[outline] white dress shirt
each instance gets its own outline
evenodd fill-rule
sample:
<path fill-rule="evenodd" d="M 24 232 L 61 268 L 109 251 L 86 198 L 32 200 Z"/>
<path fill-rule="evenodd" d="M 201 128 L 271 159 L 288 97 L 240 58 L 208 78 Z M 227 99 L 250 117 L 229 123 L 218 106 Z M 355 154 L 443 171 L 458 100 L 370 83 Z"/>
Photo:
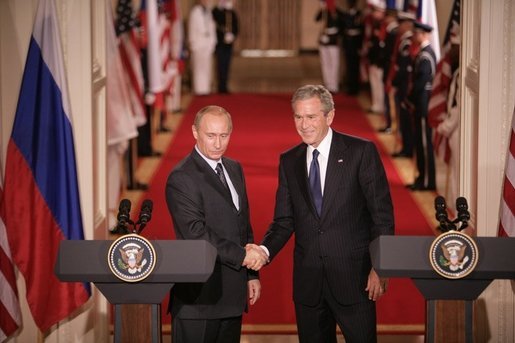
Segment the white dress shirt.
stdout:
<path fill-rule="evenodd" d="M 316 149 L 319 151 L 318 160 L 319 165 L 320 169 L 320 176 L 322 196 L 324 193 L 325 180 L 327 169 L 328 159 L 330 150 L 333 133 L 332 129 L 330 127 L 327 134 Z M 307 148 L 306 159 L 306 164 L 309 177 L 310 166 L 313 158 L 313 153 L 314 147 L 309 144 Z"/>
<path fill-rule="evenodd" d="M 195 144 L 195 149 L 199 154 L 209 165 L 213 170 L 216 174 L 216 167 L 218 163 L 221 163 L 223 167 L 223 171 L 229 187 L 233 202 L 237 210 L 239 210 L 239 197 L 231 180 L 230 177 L 227 172 L 225 166 L 223 166 L 222 160 L 215 161 L 208 158 L 202 154 L 196 145 Z"/>

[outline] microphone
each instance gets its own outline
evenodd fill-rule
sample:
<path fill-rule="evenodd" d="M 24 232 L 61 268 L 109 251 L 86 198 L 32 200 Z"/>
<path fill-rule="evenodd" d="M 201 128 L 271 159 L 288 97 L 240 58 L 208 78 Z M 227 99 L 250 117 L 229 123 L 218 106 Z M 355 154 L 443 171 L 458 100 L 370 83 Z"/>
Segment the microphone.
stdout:
<path fill-rule="evenodd" d="M 437 196 L 434 201 L 434 206 L 436 211 L 435 216 L 438 221 L 439 221 L 441 230 L 445 230 L 446 229 L 448 221 L 446 207 L 445 199 L 441 196 Z"/>
<path fill-rule="evenodd" d="M 118 222 L 116 226 L 112 229 L 110 231 L 111 233 L 116 234 L 124 234 L 128 233 L 127 226 L 127 224 L 132 223 L 130 219 L 131 202 L 127 199 L 122 199 L 119 205 L 119 209 L 117 217 Z"/>
<path fill-rule="evenodd" d="M 118 225 L 126 226 L 127 224 L 131 222 L 130 218 L 131 202 L 127 199 L 122 199 L 119 205 L 119 210 L 117 218 L 118 222 Z"/>
<path fill-rule="evenodd" d="M 470 218 L 470 214 L 468 210 L 468 206 L 467 201 L 464 197 L 459 197 L 456 199 L 457 219 L 462 222 L 460 229 L 465 229 L 468 225 L 468 221 Z"/>
<path fill-rule="evenodd" d="M 151 219 L 151 215 L 153 208 L 153 204 L 152 200 L 146 199 L 145 199 L 142 204 L 138 222 L 138 224 L 140 224 L 139 232 L 143 231 L 142 230 Z"/>

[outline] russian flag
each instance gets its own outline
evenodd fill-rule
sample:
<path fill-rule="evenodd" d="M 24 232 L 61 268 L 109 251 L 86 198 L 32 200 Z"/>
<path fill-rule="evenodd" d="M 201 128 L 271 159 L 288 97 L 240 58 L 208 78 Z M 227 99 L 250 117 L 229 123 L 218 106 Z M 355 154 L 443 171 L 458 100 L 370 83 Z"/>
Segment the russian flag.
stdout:
<path fill-rule="evenodd" d="M 37 11 L 27 57 L 11 136 L 8 144 L 4 184 L 5 224 L 13 259 L 25 279 L 27 301 L 36 324 L 43 333 L 53 325 L 64 319 L 86 302 L 90 295 L 87 285 L 80 283 L 61 283 L 54 274 L 54 265 L 60 241 L 67 239 L 84 239 L 83 227 L 78 186 L 71 115 L 54 0 L 40 0 Z"/>

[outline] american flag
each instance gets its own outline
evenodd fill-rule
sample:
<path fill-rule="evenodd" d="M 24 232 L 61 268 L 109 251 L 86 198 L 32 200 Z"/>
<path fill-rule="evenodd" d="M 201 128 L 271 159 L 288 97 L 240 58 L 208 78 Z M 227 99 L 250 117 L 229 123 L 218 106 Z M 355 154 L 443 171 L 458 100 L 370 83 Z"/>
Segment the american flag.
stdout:
<path fill-rule="evenodd" d="M 21 325 L 22 321 L 18 298 L 17 285 L 11 253 L 7 238 L 6 228 L 3 220 L 4 216 L 3 177 L 3 166 L 0 162 L 0 342 L 3 342 L 16 332 Z M 0 152 L 3 151 L 0 142 Z M 1 133 L 1 125 L 0 130 Z"/>
<path fill-rule="evenodd" d="M 146 122 L 146 116 L 143 91 L 144 91 L 144 83 L 141 58 L 140 40 L 137 28 L 138 24 L 133 14 L 133 10 L 131 0 L 119 0 L 116 9 L 116 18 L 115 27 L 119 42 L 120 55 L 122 59 L 123 64 L 129 83 L 129 95 L 131 102 L 135 120 L 138 126 L 143 126 Z"/>
<path fill-rule="evenodd" d="M 510 142 L 506 165 L 504 183 L 502 201 L 501 200 L 500 218 L 498 236 L 503 237 L 515 237 L 515 159 L 515 109 L 514 111 L 512 121 Z"/>
<path fill-rule="evenodd" d="M 451 13 L 444 40 L 443 52 L 443 56 L 438 64 L 433 83 L 432 92 L 429 104 L 429 123 L 431 127 L 435 128 L 444 120 L 447 115 L 447 98 L 452 77 L 452 72 L 450 56 L 451 44 L 451 36 L 459 34 L 460 20 L 460 0 L 455 0 Z M 440 156 L 447 164 L 450 160 L 450 154 L 449 143 L 447 138 L 439 134 L 434 129 L 434 145 L 436 154 Z"/>

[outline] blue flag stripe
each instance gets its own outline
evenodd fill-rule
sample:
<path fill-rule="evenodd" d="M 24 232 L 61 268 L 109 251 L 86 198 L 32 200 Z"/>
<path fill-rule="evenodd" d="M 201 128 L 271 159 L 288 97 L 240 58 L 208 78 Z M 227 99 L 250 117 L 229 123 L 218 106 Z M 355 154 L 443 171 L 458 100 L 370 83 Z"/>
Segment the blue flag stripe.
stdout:
<path fill-rule="evenodd" d="M 82 219 L 77 181 L 73 136 L 71 124 L 63 108 L 62 94 L 49 69 L 42 57 L 40 48 L 35 40 L 31 38 L 18 106 L 12 133 L 12 138 L 22 153 L 31 169 L 37 184 L 64 236 L 70 239 L 83 239 Z"/>

